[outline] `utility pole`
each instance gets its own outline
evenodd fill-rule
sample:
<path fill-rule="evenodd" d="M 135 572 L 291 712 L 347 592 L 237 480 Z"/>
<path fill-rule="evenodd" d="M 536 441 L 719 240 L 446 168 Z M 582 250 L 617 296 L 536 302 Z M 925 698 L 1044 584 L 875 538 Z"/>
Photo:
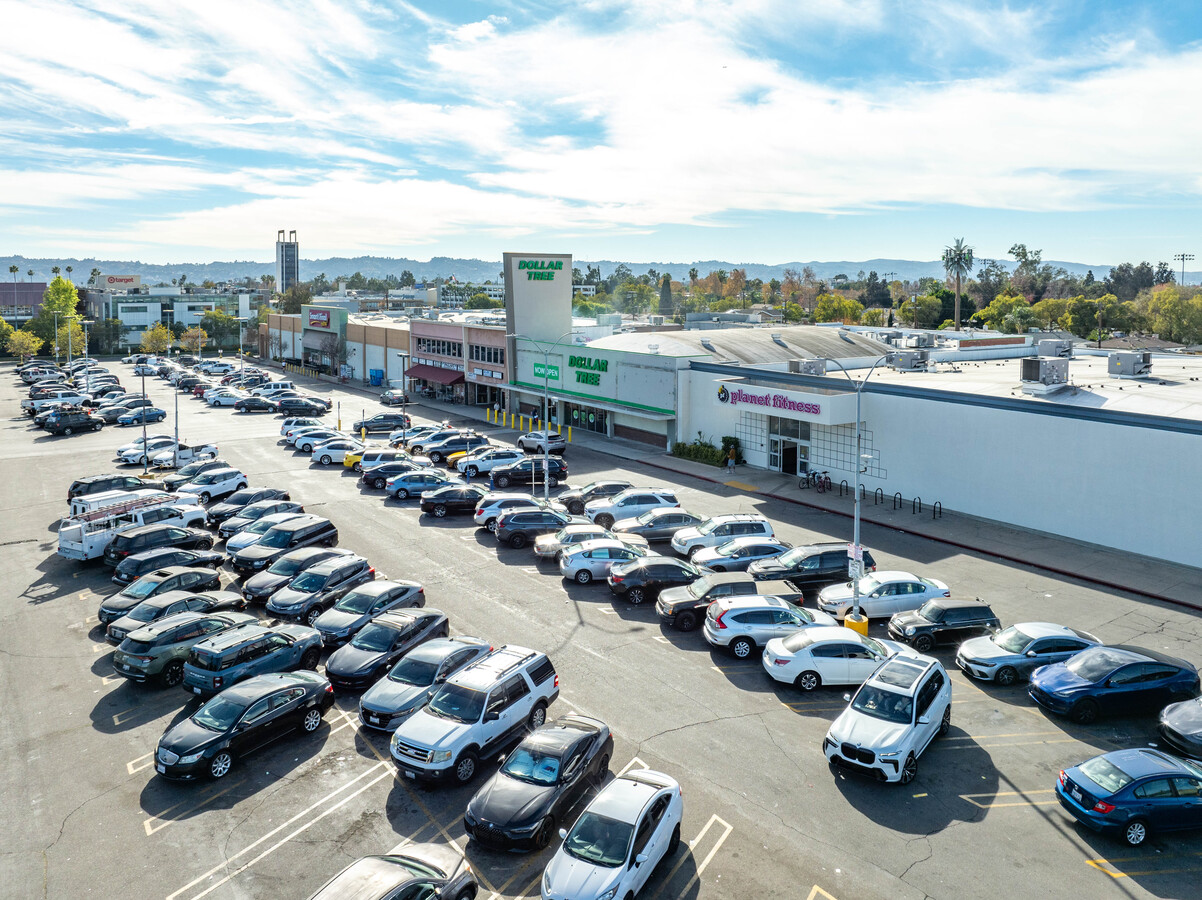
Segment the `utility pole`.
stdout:
<path fill-rule="evenodd" d="M 1192 261 L 1196 258 L 1194 254 L 1186 253 L 1179 253 L 1174 255 L 1173 259 L 1176 261 L 1180 261 L 1182 271 L 1180 284 L 1184 287 L 1185 281 L 1185 265 L 1187 261 Z"/>

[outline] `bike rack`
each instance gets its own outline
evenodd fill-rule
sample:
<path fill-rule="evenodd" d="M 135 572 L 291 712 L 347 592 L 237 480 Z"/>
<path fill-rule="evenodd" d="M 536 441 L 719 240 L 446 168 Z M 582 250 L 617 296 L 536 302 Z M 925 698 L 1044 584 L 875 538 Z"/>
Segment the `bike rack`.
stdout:
<path fill-rule="evenodd" d="M 932 507 L 932 519 L 941 518 L 942 514 L 942 505 L 940 501 L 935 501 Z"/>
<path fill-rule="evenodd" d="M 912 500 L 912 515 L 915 511 L 915 504 L 917 507 L 917 512 L 920 513 L 922 512 L 923 506 L 921 497 L 917 497 Z"/>
<path fill-rule="evenodd" d="M 874 492 L 874 505 L 877 505 L 879 501 L 879 503 L 883 503 L 883 488 L 877 488 Z"/>
<path fill-rule="evenodd" d="M 850 490 L 848 483 L 846 479 L 840 481 L 839 488 L 839 496 L 842 497 Z"/>
<path fill-rule="evenodd" d="M 861 482 L 858 486 L 860 491 L 860 500 L 863 501 L 866 499 L 866 488 Z"/>
<path fill-rule="evenodd" d="M 901 494 L 902 493 L 898 492 L 893 495 L 893 509 L 896 510 L 900 508 L 904 502 Z"/>

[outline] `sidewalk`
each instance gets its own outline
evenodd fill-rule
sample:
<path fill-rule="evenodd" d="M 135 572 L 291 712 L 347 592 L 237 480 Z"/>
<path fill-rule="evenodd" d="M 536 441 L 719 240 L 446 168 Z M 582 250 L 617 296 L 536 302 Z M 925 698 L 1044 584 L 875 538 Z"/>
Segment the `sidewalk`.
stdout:
<path fill-rule="evenodd" d="M 908 497 L 896 511 L 889 496 L 878 504 L 870 493 L 861 503 L 861 523 L 881 526 L 1088 583 L 1202 611 L 1202 573 L 1198 569 L 948 511 L 936 518 L 928 504 L 917 514 Z M 840 498 L 837 489 L 820 495 L 815 489 L 801 490 L 796 476 L 741 466 L 729 481 L 724 469 L 676 457 L 642 443 L 573 430 L 571 444 L 660 470 L 668 471 L 730 488 L 853 518 L 853 498 L 849 492 Z M 424 415 L 458 424 L 485 423 L 487 409 L 420 399 L 408 406 L 421 408 Z M 343 389 L 377 398 L 380 390 L 355 384 L 344 385 L 315 380 L 312 384 Z M 294 380 L 307 382 L 311 379 L 294 376 Z"/>

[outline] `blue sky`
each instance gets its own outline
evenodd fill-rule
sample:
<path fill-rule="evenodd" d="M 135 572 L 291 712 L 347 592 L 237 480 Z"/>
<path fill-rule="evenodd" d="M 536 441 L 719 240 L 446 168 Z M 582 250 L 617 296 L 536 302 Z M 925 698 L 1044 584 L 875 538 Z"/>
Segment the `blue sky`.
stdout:
<path fill-rule="evenodd" d="M 1016 241 L 1043 250 L 1045 258 L 1100 264 L 1199 253 L 1202 138 L 1197 85 L 1202 83 L 1202 20 L 1195 3 L 824 0 L 586 0 L 574 3 L 371 0 L 85 0 L 0 0 L 8 38 L 0 52 L 0 254 L 133 258 L 155 263 L 270 258 L 277 228 L 297 229 L 304 258 L 347 255 L 499 257 L 504 250 L 572 252 L 579 259 L 785 261 L 883 257 L 933 260 L 955 237 L 964 237 L 980 257 L 1002 257 Z"/>

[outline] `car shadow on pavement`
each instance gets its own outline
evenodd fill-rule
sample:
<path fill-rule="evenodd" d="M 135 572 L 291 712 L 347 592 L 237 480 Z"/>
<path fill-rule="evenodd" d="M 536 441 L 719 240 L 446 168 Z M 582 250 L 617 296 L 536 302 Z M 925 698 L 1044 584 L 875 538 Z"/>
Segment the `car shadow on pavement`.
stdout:
<path fill-rule="evenodd" d="M 120 686 L 101 697 L 91 711 L 90 718 L 94 729 L 104 734 L 117 734 L 138 728 L 175 711 L 175 715 L 168 727 L 193 712 L 201 705 L 179 688 L 161 688 L 156 684 L 141 684 L 125 681 Z M 106 674 L 112 675 L 111 663 Z"/>

